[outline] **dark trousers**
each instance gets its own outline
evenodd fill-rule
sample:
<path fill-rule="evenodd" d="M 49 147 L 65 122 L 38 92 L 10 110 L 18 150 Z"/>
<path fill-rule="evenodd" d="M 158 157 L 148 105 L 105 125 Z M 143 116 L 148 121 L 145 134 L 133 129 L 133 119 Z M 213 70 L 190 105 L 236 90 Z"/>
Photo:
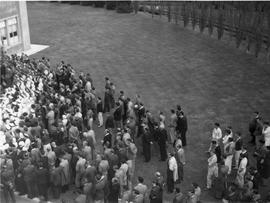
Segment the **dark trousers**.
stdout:
<path fill-rule="evenodd" d="M 167 189 L 169 193 L 173 193 L 174 189 L 174 182 L 173 175 L 173 171 L 172 171 L 168 169 L 167 170 Z"/>
<path fill-rule="evenodd" d="M 160 152 L 161 160 L 162 161 L 166 161 L 167 157 L 166 143 L 159 143 Z"/>
<path fill-rule="evenodd" d="M 41 184 L 43 183 L 39 184 L 38 183 L 38 187 L 39 195 L 44 196 L 46 202 L 48 199 L 48 184 L 44 183 L 46 184 Z"/>
<path fill-rule="evenodd" d="M 183 146 L 186 146 L 187 142 L 186 144 L 186 131 L 180 131 L 182 143 Z"/>
<path fill-rule="evenodd" d="M 255 144 L 256 143 L 256 139 L 254 133 L 255 132 L 250 132 L 251 139 L 250 143 Z"/>
<path fill-rule="evenodd" d="M 29 198 L 33 198 L 38 196 L 38 190 L 37 185 L 35 181 L 31 180 L 32 181 L 25 181 L 27 189 L 27 193 Z"/>
<path fill-rule="evenodd" d="M 24 195 L 28 192 L 27 191 L 26 185 L 22 176 L 21 177 L 17 177 L 15 180 L 15 183 L 16 189 L 19 193 L 20 195 Z"/>
<path fill-rule="evenodd" d="M 16 201 L 13 188 L 9 187 L 11 186 L 5 185 L 3 189 L 3 194 L 5 202 L 6 203 L 15 203 Z"/>
<path fill-rule="evenodd" d="M 51 188 L 52 194 L 55 199 L 58 199 L 60 196 L 61 190 L 61 186 L 52 185 Z"/>
<path fill-rule="evenodd" d="M 151 145 L 150 144 L 148 145 L 143 143 L 143 154 L 145 158 L 145 161 L 148 162 L 150 161 L 151 157 Z"/>

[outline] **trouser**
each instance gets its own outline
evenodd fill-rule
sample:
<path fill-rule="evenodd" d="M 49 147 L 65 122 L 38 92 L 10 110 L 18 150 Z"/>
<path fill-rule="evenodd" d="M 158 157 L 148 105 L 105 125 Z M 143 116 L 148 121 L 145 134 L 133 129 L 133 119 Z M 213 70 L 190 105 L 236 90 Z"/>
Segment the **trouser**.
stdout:
<path fill-rule="evenodd" d="M 186 146 L 186 131 L 182 131 L 180 132 L 181 136 L 182 144 L 184 146 Z"/>
<path fill-rule="evenodd" d="M 150 161 L 151 157 L 151 145 L 150 144 L 148 145 L 143 146 L 143 152 L 145 159 L 146 162 Z"/>
<path fill-rule="evenodd" d="M 29 198 L 33 198 L 38 196 L 38 189 L 36 184 L 35 181 L 25 181 L 27 189 L 27 193 Z"/>
<path fill-rule="evenodd" d="M 212 182 L 213 176 L 217 178 L 218 176 L 218 168 L 219 167 L 216 166 L 208 168 L 207 179 L 207 188 L 210 189 L 212 185 Z"/>
<path fill-rule="evenodd" d="M 21 177 L 17 177 L 15 180 L 15 182 L 16 190 L 21 194 L 19 195 L 23 195 L 27 193 L 27 190 L 26 185 L 22 176 Z"/>
<path fill-rule="evenodd" d="M 254 132 L 250 132 L 251 140 L 250 142 L 254 144 L 255 144 L 255 137 Z"/>
<path fill-rule="evenodd" d="M 169 193 L 172 193 L 174 189 L 174 182 L 173 175 L 173 171 L 172 171 L 168 169 L 167 170 L 167 189 Z"/>
<path fill-rule="evenodd" d="M 89 128 L 90 126 L 90 129 L 93 129 L 93 118 L 89 118 L 88 123 Z"/>
<path fill-rule="evenodd" d="M 238 171 L 236 178 L 236 182 L 240 188 L 243 188 L 244 184 L 244 177 L 245 173 L 244 172 L 240 172 L 240 174 Z"/>
<path fill-rule="evenodd" d="M 255 139 L 256 149 L 260 146 L 260 141 L 262 138 L 262 136 L 261 135 L 257 135 L 256 137 L 255 135 Z"/>
<path fill-rule="evenodd" d="M 240 155 L 241 154 L 241 150 L 237 150 L 236 152 L 235 150 L 235 168 L 238 168 Z"/>
<path fill-rule="evenodd" d="M 61 190 L 61 186 L 56 185 L 52 185 L 51 188 L 52 194 L 55 199 L 58 199 L 60 196 Z"/>
<path fill-rule="evenodd" d="M 163 144 L 159 144 L 160 150 L 161 160 L 164 161 L 167 159 L 166 143 L 161 143 Z"/>
<path fill-rule="evenodd" d="M 232 162 L 233 155 L 228 155 L 225 160 L 225 166 L 228 166 L 229 167 L 228 174 L 232 173 L 231 172 Z"/>
<path fill-rule="evenodd" d="M 81 187 L 81 183 L 82 175 L 81 173 L 76 173 L 75 180 L 75 185 L 78 189 L 79 188 Z"/>
<path fill-rule="evenodd" d="M 169 132 L 170 138 L 170 142 L 173 143 L 175 139 L 176 135 L 175 127 L 171 127 Z"/>
<path fill-rule="evenodd" d="M 5 185 L 3 189 L 3 194 L 5 202 L 6 203 L 11 203 L 9 202 L 14 203 L 16 202 L 16 201 L 13 188 L 9 187 L 11 186 Z"/>
<path fill-rule="evenodd" d="M 48 185 L 46 184 L 38 184 L 39 195 L 45 196 L 44 197 L 46 202 L 48 199 Z"/>
<path fill-rule="evenodd" d="M 103 113 L 102 112 L 98 112 L 98 116 L 99 126 L 103 126 Z"/>
<path fill-rule="evenodd" d="M 131 180 L 132 180 L 135 170 L 135 160 L 128 160 L 127 163 L 129 167 L 128 172 Z"/>

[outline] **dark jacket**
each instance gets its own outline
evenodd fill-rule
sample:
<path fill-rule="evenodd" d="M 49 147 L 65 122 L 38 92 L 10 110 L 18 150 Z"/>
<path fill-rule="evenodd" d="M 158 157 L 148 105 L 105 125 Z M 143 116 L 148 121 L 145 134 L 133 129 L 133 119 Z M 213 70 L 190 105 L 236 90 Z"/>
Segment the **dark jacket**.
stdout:
<path fill-rule="evenodd" d="M 49 181 L 49 173 L 48 169 L 44 168 L 39 168 L 39 170 L 38 168 L 36 172 L 37 178 L 37 183 L 40 184 L 44 184 L 48 185 Z"/>
<path fill-rule="evenodd" d="M 109 115 L 106 120 L 105 124 L 105 128 L 107 129 L 111 128 L 114 128 L 114 118 L 110 115 Z"/>
<path fill-rule="evenodd" d="M 98 112 L 103 112 L 103 104 L 104 103 L 101 102 L 97 103 L 97 112 L 100 113 Z"/>
<path fill-rule="evenodd" d="M 187 120 L 186 116 L 181 117 L 183 118 L 179 117 L 178 117 L 177 121 L 177 125 L 176 130 L 181 131 L 179 132 L 186 131 L 187 131 L 188 127 Z"/>
<path fill-rule="evenodd" d="M 117 121 L 121 121 L 122 117 L 122 111 L 121 107 L 117 107 L 115 111 L 114 112 L 114 120 Z"/>

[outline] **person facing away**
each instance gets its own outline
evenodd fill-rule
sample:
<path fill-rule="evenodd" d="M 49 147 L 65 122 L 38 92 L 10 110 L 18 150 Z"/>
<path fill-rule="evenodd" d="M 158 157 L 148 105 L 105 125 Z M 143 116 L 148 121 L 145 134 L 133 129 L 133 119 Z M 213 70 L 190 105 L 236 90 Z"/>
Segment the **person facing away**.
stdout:
<path fill-rule="evenodd" d="M 184 114 L 183 110 L 182 112 L 181 110 L 179 113 L 179 116 L 177 120 L 177 126 L 176 130 L 180 133 L 182 141 L 183 146 L 186 146 L 186 133 L 188 129 L 187 118 Z"/>

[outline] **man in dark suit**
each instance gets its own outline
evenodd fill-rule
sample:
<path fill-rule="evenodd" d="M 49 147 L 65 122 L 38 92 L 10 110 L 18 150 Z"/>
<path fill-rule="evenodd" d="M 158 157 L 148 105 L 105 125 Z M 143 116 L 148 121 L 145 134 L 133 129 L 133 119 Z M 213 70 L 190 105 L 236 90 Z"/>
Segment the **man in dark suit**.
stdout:
<path fill-rule="evenodd" d="M 184 146 L 186 146 L 186 134 L 188 127 L 187 120 L 186 116 L 185 116 L 183 111 L 179 112 L 179 115 L 177 121 L 177 125 L 176 129 L 181 136 L 182 144 Z"/>
<path fill-rule="evenodd" d="M 49 179 L 49 173 L 48 169 L 44 168 L 42 162 L 39 162 L 39 166 L 36 172 L 38 179 L 37 178 L 37 183 L 39 194 L 40 195 L 44 196 L 46 202 L 48 199 L 48 195 Z"/>
<path fill-rule="evenodd" d="M 116 108 L 113 115 L 114 115 L 115 127 L 117 128 L 121 128 L 122 124 L 121 126 L 122 114 L 122 109 L 119 102 L 116 102 Z"/>
<path fill-rule="evenodd" d="M 158 144 L 160 148 L 160 161 L 166 161 L 167 157 L 167 139 L 168 135 L 167 137 L 167 132 L 165 128 L 161 126 L 160 126 L 157 132 L 157 138 Z"/>
<path fill-rule="evenodd" d="M 149 127 L 144 127 L 142 136 L 142 140 L 143 154 L 145 158 L 145 162 L 149 162 L 151 158 L 151 151 L 152 137 L 150 132 L 148 128 Z"/>
<path fill-rule="evenodd" d="M 252 144 L 255 145 L 255 135 L 254 133 L 256 129 L 257 124 L 257 120 L 260 116 L 259 117 L 259 112 L 254 112 L 254 116 L 250 122 L 249 125 L 249 130 L 251 138 L 251 140 L 252 141 L 248 142 Z"/>

